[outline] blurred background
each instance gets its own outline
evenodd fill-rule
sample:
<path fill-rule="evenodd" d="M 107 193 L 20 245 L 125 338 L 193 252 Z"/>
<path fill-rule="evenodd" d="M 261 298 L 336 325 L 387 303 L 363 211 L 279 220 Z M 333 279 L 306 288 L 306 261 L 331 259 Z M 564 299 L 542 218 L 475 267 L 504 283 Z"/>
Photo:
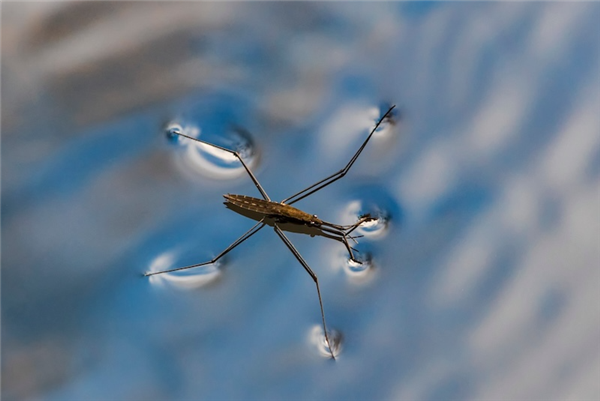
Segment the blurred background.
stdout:
<path fill-rule="evenodd" d="M 598 400 L 600 396 L 600 5 L 596 3 L 271 3 L 3 2 L 1 6 L 1 69 L 2 400 L 277 399 L 410 400 Z M 353 265 L 339 242 L 290 233 L 289 237 L 319 277 L 328 325 L 343 337 L 337 361 L 327 358 L 319 341 L 320 315 L 314 283 L 271 229 L 267 227 L 212 266 L 147 279 L 142 273 L 209 261 L 254 224 L 222 206 L 224 192 L 260 196 L 250 179 L 231 157 L 165 135 L 172 128 L 241 152 L 272 199 L 281 200 L 343 167 L 390 104 L 398 105 L 392 119 L 384 123 L 345 178 L 294 205 L 329 221 L 347 225 L 368 211 L 379 218 L 376 224 L 361 228 L 358 249 L 365 264 Z"/>

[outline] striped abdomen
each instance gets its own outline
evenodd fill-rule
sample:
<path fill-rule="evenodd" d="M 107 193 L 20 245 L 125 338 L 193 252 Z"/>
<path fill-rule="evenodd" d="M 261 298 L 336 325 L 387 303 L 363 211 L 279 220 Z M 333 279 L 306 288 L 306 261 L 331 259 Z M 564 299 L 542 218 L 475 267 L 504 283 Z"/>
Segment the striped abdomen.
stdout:
<path fill-rule="evenodd" d="M 243 209 L 262 214 L 266 216 L 277 218 L 284 218 L 290 220 L 294 220 L 300 223 L 308 223 L 320 224 L 323 222 L 316 217 L 300 210 L 289 205 L 277 202 L 270 201 L 243 195 L 228 194 L 223 195 L 227 202 L 242 209 Z"/>

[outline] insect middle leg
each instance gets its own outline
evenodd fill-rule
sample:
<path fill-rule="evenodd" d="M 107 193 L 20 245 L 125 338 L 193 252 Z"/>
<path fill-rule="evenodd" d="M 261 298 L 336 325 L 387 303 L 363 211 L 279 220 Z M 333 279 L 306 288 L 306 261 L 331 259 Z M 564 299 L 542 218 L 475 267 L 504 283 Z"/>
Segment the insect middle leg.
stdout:
<path fill-rule="evenodd" d="M 212 260 L 197 264 L 167 270 L 155 272 L 148 272 L 143 275 L 146 276 L 151 276 L 159 274 L 167 273 L 189 269 L 206 265 L 214 263 L 226 254 L 236 247 L 249 238 L 265 226 L 265 223 L 263 223 L 264 218 L 254 225 L 254 226 L 235 241 Z"/>

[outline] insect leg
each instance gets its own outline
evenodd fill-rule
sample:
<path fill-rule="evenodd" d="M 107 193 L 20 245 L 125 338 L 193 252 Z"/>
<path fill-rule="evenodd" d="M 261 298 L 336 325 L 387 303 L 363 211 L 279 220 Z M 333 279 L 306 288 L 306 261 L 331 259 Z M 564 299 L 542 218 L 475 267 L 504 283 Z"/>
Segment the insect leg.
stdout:
<path fill-rule="evenodd" d="M 209 261 L 197 264 L 182 267 L 173 269 L 155 272 L 148 272 L 143 275 L 145 276 L 149 276 L 166 273 L 189 269 L 206 265 L 214 263 L 223 256 L 240 244 L 253 235 L 265 226 L 265 223 L 261 220 L 239 238 L 213 259 Z"/>
<path fill-rule="evenodd" d="M 283 200 L 282 203 L 286 203 L 290 205 L 316 192 L 341 178 L 347 173 L 359 156 L 374 133 L 383 121 L 391 112 L 395 108 L 395 104 L 381 117 L 367 138 L 345 167 L 339 171 L 321 180 L 297 193 Z"/>
<path fill-rule="evenodd" d="M 255 185 L 265 200 L 270 200 L 270 199 L 266 192 L 263 188 L 250 169 L 241 157 L 239 152 L 228 149 L 187 135 L 177 132 L 172 133 L 189 139 L 206 145 L 211 146 L 229 153 L 233 155 L 240 161 L 244 168 L 247 172 Z"/>
<path fill-rule="evenodd" d="M 274 230 L 279 236 L 312 278 L 316 285 L 317 292 L 321 310 L 323 329 L 324 329 L 325 339 L 331 355 L 332 359 L 336 360 L 329 338 L 325 318 L 322 300 L 319 285 L 318 279 L 316 275 L 311 269 L 303 258 L 291 242 L 279 227 L 275 223 Z"/>
<path fill-rule="evenodd" d="M 336 239 L 343 243 L 347 249 L 349 254 L 352 261 L 359 264 L 363 264 L 362 263 L 354 257 L 354 253 L 352 251 L 353 248 L 349 245 L 348 240 L 347 241 L 348 236 L 347 234 L 341 231 L 332 229 L 327 227 L 321 226 L 320 228 L 321 230 L 329 233 L 337 235 Z"/>

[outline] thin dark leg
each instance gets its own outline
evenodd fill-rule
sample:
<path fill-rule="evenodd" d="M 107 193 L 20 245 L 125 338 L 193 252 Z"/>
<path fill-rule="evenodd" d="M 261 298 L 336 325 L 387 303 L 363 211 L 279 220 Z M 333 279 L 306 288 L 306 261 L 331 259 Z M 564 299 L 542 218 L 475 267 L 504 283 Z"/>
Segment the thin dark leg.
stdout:
<path fill-rule="evenodd" d="M 391 112 L 395 108 L 395 104 L 381 117 L 367 138 L 345 167 L 339 171 L 321 180 L 297 193 L 283 200 L 282 203 L 293 204 L 325 187 L 343 177 L 347 173 L 359 156 L 374 133 L 383 121 Z"/>
<path fill-rule="evenodd" d="M 262 220 L 257 223 L 249 230 L 218 255 L 216 257 L 209 261 L 201 263 L 178 268 L 163 271 L 155 272 L 149 272 L 144 274 L 144 276 L 149 276 L 166 273 L 189 269 L 206 265 L 214 263 L 223 256 L 240 244 L 253 235 L 265 226 Z"/>
<path fill-rule="evenodd" d="M 329 234 L 331 233 L 321 232 L 323 233 L 319 234 L 320 236 L 340 242 L 340 243 L 344 244 L 343 236 L 339 235 Z M 363 236 L 351 236 L 347 235 L 346 238 L 348 239 L 352 239 L 355 243 L 359 243 L 355 240 L 355 238 L 359 238 Z M 352 250 L 355 252 L 359 252 L 358 250 L 351 246 Z"/>
<path fill-rule="evenodd" d="M 328 346 L 330 351 L 331 357 L 335 360 L 333 349 L 329 340 L 329 338 L 325 319 L 324 312 L 318 279 L 316 275 L 310 268 L 306 262 L 291 242 L 279 227 L 275 223 L 274 230 L 279 236 L 301 264 L 312 278 L 316 285 L 320 306 L 325 337 Z"/>
<path fill-rule="evenodd" d="M 339 236 L 338 239 L 340 241 L 344 244 L 347 249 L 350 256 L 351 260 L 355 262 L 355 263 L 362 264 L 362 262 L 358 261 L 354 256 L 352 249 L 348 242 L 346 233 L 345 233 L 341 231 L 325 227 L 320 227 L 321 230 Z"/>
<path fill-rule="evenodd" d="M 352 239 L 356 242 L 354 239 L 355 237 L 350 236 L 351 233 L 364 222 L 375 219 L 370 216 L 371 215 L 367 215 L 362 217 L 355 223 L 351 225 L 338 225 L 324 221 L 320 226 L 319 229 L 330 234 L 335 234 L 333 238 L 343 243 L 347 249 L 351 260 L 358 264 L 362 264 L 362 262 L 356 259 L 354 256 L 353 250 L 359 252 L 353 248 L 349 245 L 348 238 Z"/>
<path fill-rule="evenodd" d="M 203 144 L 208 145 L 227 152 L 232 154 L 240 161 L 252 180 L 259 191 L 265 200 L 271 200 L 267 194 L 250 169 L 243 160 L 238 152 L 204 141 L 200 139 L 191 137 L 187 135 L 177 132 L 172 133 L 189 139 Z"/>
<path fill-rule="evenodd" d="M 361 225 L 362 223 L 373 220 L 377 219 L 372 217 L 368 213 L 367 215 L 363 215 L 358 221 L 353 224 L 349 225 L 339 225 L 323 221 L 321 225 L 322 226 L 332 227 L 333 228 L 342 231 L 347 235 L 349 234 Z"/>

